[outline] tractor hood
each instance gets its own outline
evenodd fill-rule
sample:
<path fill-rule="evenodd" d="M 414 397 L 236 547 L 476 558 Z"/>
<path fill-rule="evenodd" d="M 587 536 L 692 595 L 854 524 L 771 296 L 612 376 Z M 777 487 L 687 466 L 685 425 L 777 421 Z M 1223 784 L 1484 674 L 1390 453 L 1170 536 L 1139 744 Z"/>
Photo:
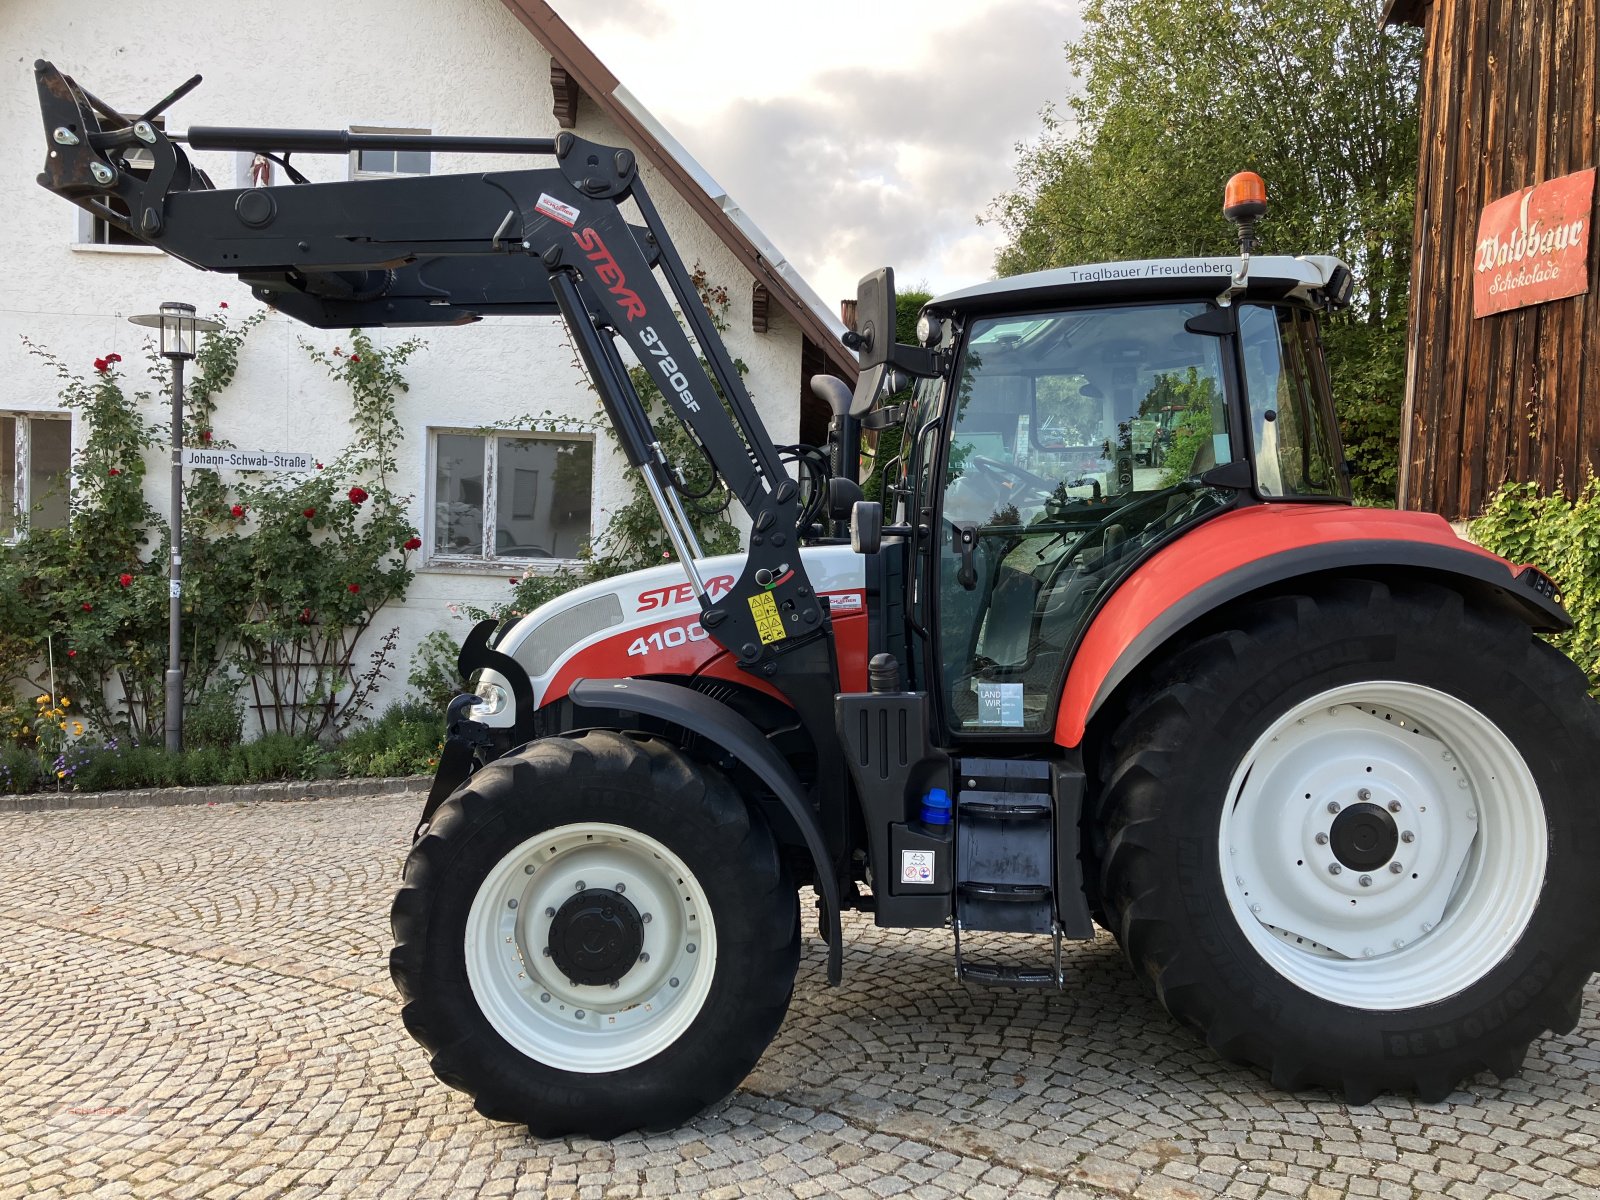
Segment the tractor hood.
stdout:
<path fill-rule="evenodd" d="M 681 566 L 674 563 L 596 581 L 560 596 L 522 618 L 499 638 L 494 649 L 514 659 L 528 674 L 539 708 L 565 694 L 570 682 L 577 678 L 694 675 L 724 652 L 699 625 L 700 609 Z M 835 615 L 864 610 L 864 559 L 847 545 L 804 547 L 800 555 L 819 595 L 828 596 Z M 481 675 L 477 693 L 486 701 L 472 711 L 476 720 L 495 727 L 510 727 L 515 719 L 507 680 L 487 668 Z M 713 598 L 731 588 L 745 565 L 743 553 L 700 559 L 698 566 Z"/>

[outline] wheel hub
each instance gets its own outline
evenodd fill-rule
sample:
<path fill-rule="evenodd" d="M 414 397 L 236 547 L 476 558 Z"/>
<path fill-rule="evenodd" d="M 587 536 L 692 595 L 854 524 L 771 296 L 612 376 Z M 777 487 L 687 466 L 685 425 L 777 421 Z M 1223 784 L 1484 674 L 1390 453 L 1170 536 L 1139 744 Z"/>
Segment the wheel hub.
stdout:
<path fill-rule="evenodd" d="M 597 888 L 590 888 L 569 898 L 558 910 L 550 925 L 548 945 L 552 962 L 572 983 L 588 986 L 603 986 L 619 981 L 638 961 L 644 942 L 644 926 L 638 910 L 621 893 Z"/>
<path fill-rule="evenodd" d="M 1357 871 L 1369 871 L 1383 866 L 1393 860 L 1400 841 L 1400 832 L 1393 818 L 1385 808 L 1369 802 L 1361 802 L 1345 808 L 1337 815 L 1329 831 L 1329 846 L 1335 858 L 1346 868 Z"/>

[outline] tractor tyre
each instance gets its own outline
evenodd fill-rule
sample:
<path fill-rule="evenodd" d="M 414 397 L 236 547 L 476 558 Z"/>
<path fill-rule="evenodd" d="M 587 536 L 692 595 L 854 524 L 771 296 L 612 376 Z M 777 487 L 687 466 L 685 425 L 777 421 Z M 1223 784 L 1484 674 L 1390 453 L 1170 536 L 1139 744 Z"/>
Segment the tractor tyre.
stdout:
<path fill-rule="evenodd" d="M 1227 1059 L 1261 1067 L 1279 1088 L 1325 1087 L 1361 1104 L 1382 1092 L 1410 1090 L 1433 1102 L 1483 1068 L 1503 1079 L 1518 1072 L 1532 1038 L 1574 1028 L 1583 988 L 1600 955 L 1600 833 L 1593 783 L 1600 778 L 1600 713 L 1579 670 L 1515 619 L 1475 606 L 1445 587 L 1346 580 L 1245 606 L 1153 669 L 1125 706 L 1100 758 L 1096 816 L 1100 882 L 1110 929 L 1164 1006 Z"/>
<path fill-rule="evenodd" d="M 579 1134 L 605 1139 L 635 1128 L 660 1129 L 678 1125 L 729 1094 L 756 1063 L 784 1019 L 799 961 L 798 898 L 769 831 L 720 774 L 662 741 L 595 730 L 578 736 L 541 739 L 480 769 L 442 805 L 411 850 L 392 912 L 391 974 L 403 998 L 405 1027 L 431 1054 L 431 1067 L 442 1081 L 470 1095 L 481 1115 L 524 1124 L 537 1136 Z"/>

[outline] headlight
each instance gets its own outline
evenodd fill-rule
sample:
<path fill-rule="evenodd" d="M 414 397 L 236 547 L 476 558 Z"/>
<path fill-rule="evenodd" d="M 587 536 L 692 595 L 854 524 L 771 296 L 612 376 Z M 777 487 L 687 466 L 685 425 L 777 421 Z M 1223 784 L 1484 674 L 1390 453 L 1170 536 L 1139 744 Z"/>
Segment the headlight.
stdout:
<path fill-rule="evenodd" d="M 475 693 L 480 699 L 473 707 L 473 714 L 479 717 L 494 717 L 504 711 L 509 701 L 509 694 L 503 686 L 485 679 L 477 687 Z"/>

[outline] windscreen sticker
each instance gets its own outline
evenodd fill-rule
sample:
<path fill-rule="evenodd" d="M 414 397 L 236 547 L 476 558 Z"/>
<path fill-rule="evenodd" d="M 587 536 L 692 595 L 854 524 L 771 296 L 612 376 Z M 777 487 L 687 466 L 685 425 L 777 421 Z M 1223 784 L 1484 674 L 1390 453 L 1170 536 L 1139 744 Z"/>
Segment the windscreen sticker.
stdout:
<path fill-rule="evenodd" d="M 1017 727 L 1023 725 L 1023 701 L 1024 685 L 1019 683 L 994 683 L 981 681 L 976 684 L 978 704 L 977 724 L 982 725 Z"/>
<path fill-rule="evenodd" d="M 764 591 L 749 597 L 748 603 L 756 623 L 758 635 L 763 644 L 769 644 L 786 639 L 787 634 L 775 600 L 772 593 Z"/>
<path fill-rule="evenodd" d="M 545 193 L 541 193 L 534 210 L 569 227 L 574 226 L 580 215 L 579 209 Z"/>

